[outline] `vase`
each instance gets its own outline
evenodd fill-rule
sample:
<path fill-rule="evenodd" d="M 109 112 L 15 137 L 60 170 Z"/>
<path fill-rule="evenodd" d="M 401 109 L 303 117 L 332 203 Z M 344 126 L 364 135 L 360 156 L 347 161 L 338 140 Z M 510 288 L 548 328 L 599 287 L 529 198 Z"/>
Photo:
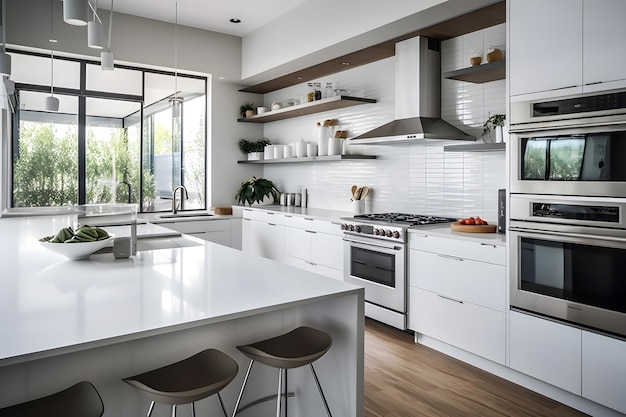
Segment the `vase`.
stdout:
<path fill-rule="evenodd" d="M 245 114 L 246 118 L 251 117 L 255 115 L 255 111 L 253 110 L 246 110 Z"/>
<path fill-rule="evenodd" d="M 496 126 L 495 129 L 496 138 L 495 142 L 498 143 L 502 143 L 503 141 L 503 127 L 501 126 Z"/>
<path fill-rule="evenodd" d="M 248 161 L 249 160 L 262 160 L 264 157 L 264 152 L 251 152 L 247 154 Z"/>

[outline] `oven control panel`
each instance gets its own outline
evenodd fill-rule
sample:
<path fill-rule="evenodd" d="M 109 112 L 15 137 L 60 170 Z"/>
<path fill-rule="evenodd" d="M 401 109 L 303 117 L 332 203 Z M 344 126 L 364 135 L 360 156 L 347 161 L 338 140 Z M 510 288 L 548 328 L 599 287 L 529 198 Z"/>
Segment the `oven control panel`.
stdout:
<path fill-rule="evenodd" d="M 374 238 L 395 240 L 400 241 L 404 241 L 404 231 L 402 228 L 394 226 L 389 226 L 365 224 L 347 223 L 343 223 L 340 228 L 346 232 L 369 236 Z"/>

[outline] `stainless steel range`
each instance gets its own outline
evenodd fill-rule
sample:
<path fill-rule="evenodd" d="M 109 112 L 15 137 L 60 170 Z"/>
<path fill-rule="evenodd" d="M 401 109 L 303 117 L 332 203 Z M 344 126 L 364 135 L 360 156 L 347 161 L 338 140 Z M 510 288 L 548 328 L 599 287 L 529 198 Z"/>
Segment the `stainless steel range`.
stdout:
<path fill-rule="evenodd" d="M 342 230 L 344 230 L 344 281 L 365 287 L 365 315 L 402 330 L 406 330 L 407 314 L 407 230 L 411 227 L 440 223 L 447 223 L 457 221 L 453 218 L 399 213 L 378 213 L 360 215 L 343 219 Z"/>

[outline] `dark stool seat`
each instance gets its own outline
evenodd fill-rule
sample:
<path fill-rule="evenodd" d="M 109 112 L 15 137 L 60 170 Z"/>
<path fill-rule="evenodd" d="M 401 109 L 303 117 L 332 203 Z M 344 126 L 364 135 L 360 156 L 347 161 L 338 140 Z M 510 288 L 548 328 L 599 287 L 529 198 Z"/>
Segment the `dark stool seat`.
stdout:
<path fill-rule="evenodd" d="M 181 361 L 137 375 L 122 380 L 143 392 L 152 401 L 147 415 L 150 416 L 156 403 L 172 406 L 172 417 L 176 412 L 176 405 L 192 404 L 192 412 L 195 416 L 194 402 L 203 399 L 212 395 L 217 394 L 223 413 L 227 417 L 225 408 L 219 392 L 233 380 L 238 372 L 238 365 L 233 359 L 219 350 L 207 349 Z"/>
<path fill-rule="evenodd" d="M 101 417 L 104 411 L 104 406 L 101 398 L 97 390 L 90 382 L 82 381 L 62 391 L 40 398 L 19 404 L 0 409 L 0 417 L 35 417 L 52 416 L 75 417 Z"/>
<path fill-rule="evenodd" d="M 299 327 L 285 334 L 250 344 L 236 347 L 244 354 L 251 359 L 233 413 L 233 417 L 240 411 L 274 397 L 272 396 L 256 401 L 241 408 L 239 406 L 254 361 L 279 369 L 278 382 L 277 409 L 277 417 L 281 415 L 281 397 L 285 397 L 285 411 L 287 407 L 287 370 L 303 366 L 309 365 L 317 386 L 328 416 L 332 417 L 316 373 L 312 363 L 323 356 L 330 348 L 332 344 L 332 337 L 325 332 L 309 327 Z M 282 395 L 282 377 L 283 369 L 285 377 L 284 392 Z"/>

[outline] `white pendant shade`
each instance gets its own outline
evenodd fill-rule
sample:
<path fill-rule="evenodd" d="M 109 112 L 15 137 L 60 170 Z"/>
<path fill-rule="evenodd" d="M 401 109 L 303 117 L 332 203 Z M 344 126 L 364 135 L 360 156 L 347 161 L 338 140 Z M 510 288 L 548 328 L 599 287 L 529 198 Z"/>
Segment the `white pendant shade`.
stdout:
<path fill-rule="evenodd" d="M 114 68 L 114 56 L 113 52 L 107 51 L 103 51 L 100 53 L 101 57 L 101 69 L 106 70 L 113 70 Z"/>
<path fill-rule="evenodd" d="M 181 106 L 183 101 L 182 98 L 176 97 L 172 99 L 172 117 L 176 118 L 180 118 L 181 114 Z"/>
<path fill-rule="evenodd" d="M 53 96 L 47 96 L 45 100 L 45 109 L 46 111 L 50 111 L 57 112 L 59 109 L 59 99 Z"/>
<path fill-rule="evenodd" d="M 63 0 L 63 18 L 65 22 L 72 25 L 81 26 L 87 25 L 88 19 L 88 13 L 89 9 L 88 0 Z"/>
<path fill-rule="evenodd" d="M 1 52 L 3 53 L 0 53 L 0 75 L 6 76 L 10 76 L 11 74 L 11 56 L 5 52 Z"/>
<path fill-rule="evenodd" d="M 102 28 L 102 24 L 98 20 L 88 21 L 88 47 L 96 49 L 104 49 L 104 40 Z"/>

